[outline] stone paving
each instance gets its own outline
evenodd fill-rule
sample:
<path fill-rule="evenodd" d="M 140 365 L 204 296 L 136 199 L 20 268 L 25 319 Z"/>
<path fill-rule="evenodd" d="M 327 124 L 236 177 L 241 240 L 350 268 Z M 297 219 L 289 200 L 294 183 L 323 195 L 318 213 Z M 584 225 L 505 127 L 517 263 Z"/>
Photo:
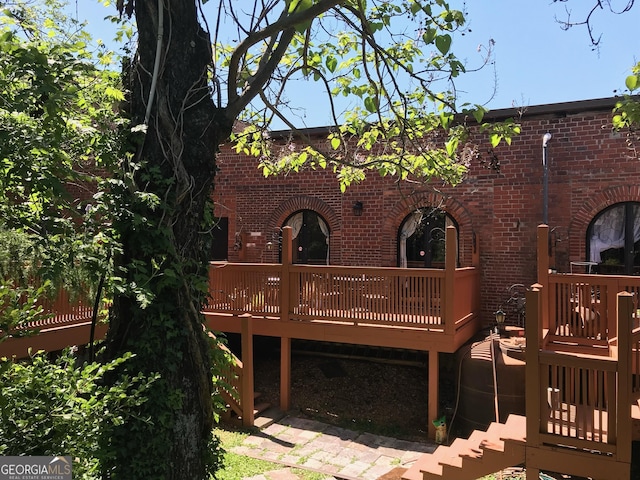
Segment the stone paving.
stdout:
<path fill-rule="evenodd" d="M 367 433 L 359 433 L 312 420 L 290 416 L 286 416 L 262 430 L 246 438 L 243 444 L 233 449 L 235 453 L 274 462 L 289 467 L 305 469 L 325 474 L 327 479 L 364 480 L 376 480 L 395 469 L 409 467 L 424 453 L 430 453 L 436 448 L 435 444 L 411 442 Z M 253 480 L 293 480 L 299 478 L 288 468 L 283 468 L 250 478 Z"/>

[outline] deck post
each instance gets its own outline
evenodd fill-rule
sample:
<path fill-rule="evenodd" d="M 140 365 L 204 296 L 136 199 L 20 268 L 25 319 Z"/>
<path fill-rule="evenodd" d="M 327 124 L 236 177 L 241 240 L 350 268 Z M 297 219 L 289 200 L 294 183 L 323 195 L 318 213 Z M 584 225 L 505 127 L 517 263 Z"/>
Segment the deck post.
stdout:
<path fill-rule="evenodd" d="M 619 292 L 617 297 L 618 367 L 618 377 L 617 394 L 618 398 L 617 415 L 617 461 L 627 463 L 631 463 L 632 422 L 630 414 L 632 401 L 632 348 L 631 339 L 633 323 L 632 315 L 633 307 L 633 294 L 626 292 Z"/>
<path fill-rule="evenodd" d="M 552 293 L 550 288 L 549 277 L 549 226 L 543 224 L 538 226 L 537 231 L 537 283 L 545 287 L 542 292 L 541 305 L 541 324 L 540 328 L 549 328 L 549 297 Z"/>
<path fill-rule="evenodd" d="M 292 229 L 289 225 L 282 229 L 282 265 L 280 277 L 280 321 L 285 323 L 289 321 L 292 308 L 290 267 L 293 263 L 292 242 Z M 291 337 L 281 336 L 281 343 L 280 368 L 280 409 L 287 412 L 290 408 L 291 376 Z"/>
<path fill-rule="evenodd" d="M 290 409 L 291 374 L 291 338 L 285 337 L 281 337 L 280 373 L 280 408 L 284 413 Z"/>
<path fill-rule="evenodd" d="M 435 440 L 436 430 L 433 421 L 437 419 L 439 415 L 439 352 L 430 349 L 428 360 L 428 436 L 430 440 Z"/>
<path fill-rule="evenodd" d="M 291 288 L 290 267 L 293 261 L 292 250 L 292 229 L 289 225 L 282 228 L 282 261 L 280 279 L 280 320 L 285 322 L 289 320 L 291 309 Z"/>
<path fill-rule="evenodd" d="M 443 317 L 445 334 L 453 336 L 455 332 L 454 303 L 455 274 L 457 263 L 457 237 L 456 228 L 451 225 L 446 228 L 445 239 L 446 250 L 445 251 L 445 285 L 444 292 L 445 296 L 444 303 L 444 313 Z"/>
<path fill-rule="evenodd" d="M 617 296 L 618 292 L 622 291 L 624 287 L 623 287 L 616 281 L 614 285 L 612 282 L 607 282 L 606 304 L 605 308 L 609 311 L 616 312 L 618 307 L 618 300 Z M 626 322 L 620 325 L 618 315 L 610 314 L 607 317 L 607 326 L 608 331 L 607 335 L 609 339 L 620 336 L 621 334 L 618 328 L 621 327 L 625 328 Z M 623 330 L 626 334 L 630 334 L 631 330 L 630 328 L 629 331 Z"/>
<path fill-rule="evenodd" d="M 540 320 L 541 297 L 545 294 L 541 292 L 542 286 L 536 283 L 526 294 L 526 321 L 525 330 L 526 334 L 525 367 L 525 381 L 526 403 L 525 401 L 527 447 L 538 447 L 540 443 L 540 434 L 542 411 L 542 398 L 544 395 L 546 403 L 546 392 L 541 392 L 540 381 L 540 373 L 539 352 L 542 345 L 542 326 Z"/>
<path fill-rule="evenodd" d="M 241 394 L 242 416 L 242 420 L 243 426 L 248 427 L 254 426 L 254 372 L 253 349 L 253 319 L 251 314 L 247 313 L 240 316 L 242 333 L 241 334 L 241 358 L 243 366 L 242 377 L 242 390 Z"/>

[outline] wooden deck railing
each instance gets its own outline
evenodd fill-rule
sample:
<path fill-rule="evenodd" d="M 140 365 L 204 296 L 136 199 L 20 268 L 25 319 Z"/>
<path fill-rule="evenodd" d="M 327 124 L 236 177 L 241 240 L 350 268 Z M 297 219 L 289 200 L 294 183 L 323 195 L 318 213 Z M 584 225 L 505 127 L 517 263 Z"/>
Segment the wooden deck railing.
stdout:
<path fill-rule="evenodd" d="M 289 320 L 337 321 L 354 325 L 362 324 L 421 328 L 436 332 L 452 333 L 471 319 L 477 314 L 479 302 L 479 271 L 475 267 L 455 268 L 455 243 L 452 243 L 448 269 L 413 269 L 373 267 L 321 266 L 284 264 L 235 264 L 212 262 L 210 272 L 210 299 L 203 311 L 237 315 L 250 312 L 254 317 L 276 317 Z M 448 231 L 448 242 L 455 242 L 455 229 Z"/>
<path fill-rule="evenodd" d="M 15 330 L 38 330 L 82 323 L 91 320 L 93 312 L 93 307 L 90 302 L 78 297 L 72 297 L 66 289 L 60 287 L 55 297 L 39 299 L 35 304 L 42 309 L 42 313 L 37 320 L 31 321 L 26 324 L 18 326 Z"/>
<path fill-rule="evenodd" d="M 442 302 L 444 298 L 444 270 L 411 270 L 390 268 L 294 265 L 290 267 L 288 282 L 283 281 L 282 265 L 213 263 L 210 272 L 211 298 L 204 311 L 228 312 L 233 314 L 250 313 L 254 316 L 279 316 L 282 309 L 287 309 L 290 319 L 303 320 L 309 319 L 345 321 L 355 324 L 362 322 L 376 324 L 423 326 L 442 326 Z M 289 304 L 283 307 L 281 291 L 289 285 Z M 457 305 L 457 310 L 464 310 L 465 305 Z"/>
<path fill-rule="evenodd" d="M 638 323 L 638 293 L 640 289 L 640 278 L 625 276 L 558 274 L 549 272 L 548 227 L 542 224 L 538 229 L 538 282 L 526 294 L 526 359 L 527 469 L 544 469 L 578 475 L 591 475 L 595 478 L 629 478 L 632 434 L 632 406 L 640 396 L 640 329 Z"/>
<path fill-rule="evenodd" d="M 541 457 L 536 461 L 544 463 L 545 452 L 550 458 L 560 450 L 569 453 L 581 452 L 592 455 L 583 462 L 596 462 L 600 460 L 611 460 L 623 469 L 630 462 L 631 448 L 631 404 L 633 396 L 631 387 L 633 296 L 628 293 L 619 293 L 613 306 L 609 304 L 608 314 L 613 314 L 619 336 L 616 348 L 608 350 L 604 354 L 597 349 L 592 356 L 558 350 L 554 344 L 550 349 L 542 323 L 544 287 L 536 284 L 527 294 L 526 333 L 527 337 L 526 364 L 527 400 L 526 404 L 527 424 L 527 449 L 539 449 Z M 595 451 L 600 458 L 594 458 Z M 549 300 L 553 301 L 553 291 Z"/>
<path fill-rule="evenodd" d="M 547 283 L 550 297 L 549 308 L 545 316 L 548 321 L 548 328 L 551 335 L 549 339 L 553 341 L 567 340 L 580 345 L 599 345 L 604 347 L 618 336 L 615 312 L 616 308 L 616 294 L 624 291 L 636 294 L 632 296 L 632 300 L 637 306 L 637 294 L 640 290 L 640 277 L 609 276 L 601 275 L 549 274 Z M 633 308 L 633 314 L 636 319 L 637 308 Z"/>
<path fill-rule="evenodd" d="M 616 313 L 616 297 L 619 292 L 628 292 L 632 294 L 632 313 L 634 320 L 634 327 L 640 326 L 638 316 L 638 294 L 640 294 L 640 276 L 619 276 L 588 274 L 549 273 L 548 226 L 541 225 L 538 230 L 538 284 L 544 285 L 545 289 L 541 306 L 542 324 L 547 342 L 561 344 L 577 353 L 581 352 L 591 354 L 600 350 L 602 354 L 606 354 L 610 344 L 615 343 L 618 336 Z"/>

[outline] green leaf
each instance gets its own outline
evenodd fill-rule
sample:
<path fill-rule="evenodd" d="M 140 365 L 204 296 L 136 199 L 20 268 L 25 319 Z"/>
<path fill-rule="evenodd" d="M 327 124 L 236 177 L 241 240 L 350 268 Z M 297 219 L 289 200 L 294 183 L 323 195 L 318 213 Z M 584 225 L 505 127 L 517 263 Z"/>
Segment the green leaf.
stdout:
<path fill-rule="evenodd" d="M 431 44 L 434 40 L 436 38 L 437 30 L 432 28 L 427 28 L 425 32 L 422 37 L 425 44 Z"/>
<path fill-rule="evenodd" d="M 451 46 L 452 40 L 451 36 L 447 34 L 436 37 L 435 40 L 436 47 L 442 55 L 446 55 L 448 53 Z"/>
<path fill-rule="evenodd" d="M 638 76 L 634 75 L 629 75 L 631 76 L 626 77 L 625 84 L 627 88 L 631 91 L 632 91 L 639 87 L 638 82 Z"/>
<path fill-rule="evenodd" d="M 480 107 L 472 111 L 475 120 L 479 125 L 482 121 L 486 110 Z"/>
<path fill-rule="evenodd" d="M 333 137 L 331 140 L 331 147 L 335 150 L 337 150 L 339 147 L 341 143 L 341 141 L 339 137 Z"/>
<path fill-rule="evenodd" d="M 333 56 L 328 56 L 325 61 L 325 65 L 326 65 L 328 70 L 333 73 L 336 69 L 337 68 L 338 60 Z"/>
<path fill-rule="evenodd" d="M 377 110 L 377 102 L 375 98 L 369 96 L 364 99 L 364 103 L 366 110 L 374 114 Z"/>

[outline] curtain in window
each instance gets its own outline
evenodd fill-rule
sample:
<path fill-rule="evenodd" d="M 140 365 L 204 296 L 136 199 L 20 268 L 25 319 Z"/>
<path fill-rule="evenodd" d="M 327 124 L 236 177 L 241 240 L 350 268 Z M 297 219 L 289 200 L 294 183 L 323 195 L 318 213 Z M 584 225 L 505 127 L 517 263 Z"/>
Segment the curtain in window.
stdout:
<path fill-rule="evenodd" d="M 598 217 L 593 225 L 592 234 L 590 241 L 590 261 L 600 263 L 602 252 L 611 248 L 623 248 L 625 245 L 625 228 L 624 205 L 620 205 L 605 212 Z"/>
<path fill-rule="evenodd" d="M 319 226 L 323 234 L 324 234 L 327 246 L 326 260 L 326 264 L 329 265 L 329 246 L 330 242 L 329 235 L 329 230 L 327 225 L 325 221 L 318 215 L 317 218 Z"/>
<path fill-rule="evenodd" d="M 634 243 L 639 241 L 640 239 L 640 205 L 633 205 L 632 209 L 634 222 Z"/>
<path fill-rule="evenodd" d="M 416 211 L 411 214 L 407 219 L 403 225 L 402 230 L 400 234 L 400 243 L 399 247 L 400 265 L 401 268 L 407 268 L 406 242 L 408 238 L 412 236 L 415 232 L 422 221 L 423 215 L 421 211 Z"/>
<path fill-rule="evenodd" d="M 292 229 L 292 239 L 296 239 L 299 234 L 303 224 L 303 212 L 299 212 L 288 219 L 285 226 L 290 226 Z"/>

